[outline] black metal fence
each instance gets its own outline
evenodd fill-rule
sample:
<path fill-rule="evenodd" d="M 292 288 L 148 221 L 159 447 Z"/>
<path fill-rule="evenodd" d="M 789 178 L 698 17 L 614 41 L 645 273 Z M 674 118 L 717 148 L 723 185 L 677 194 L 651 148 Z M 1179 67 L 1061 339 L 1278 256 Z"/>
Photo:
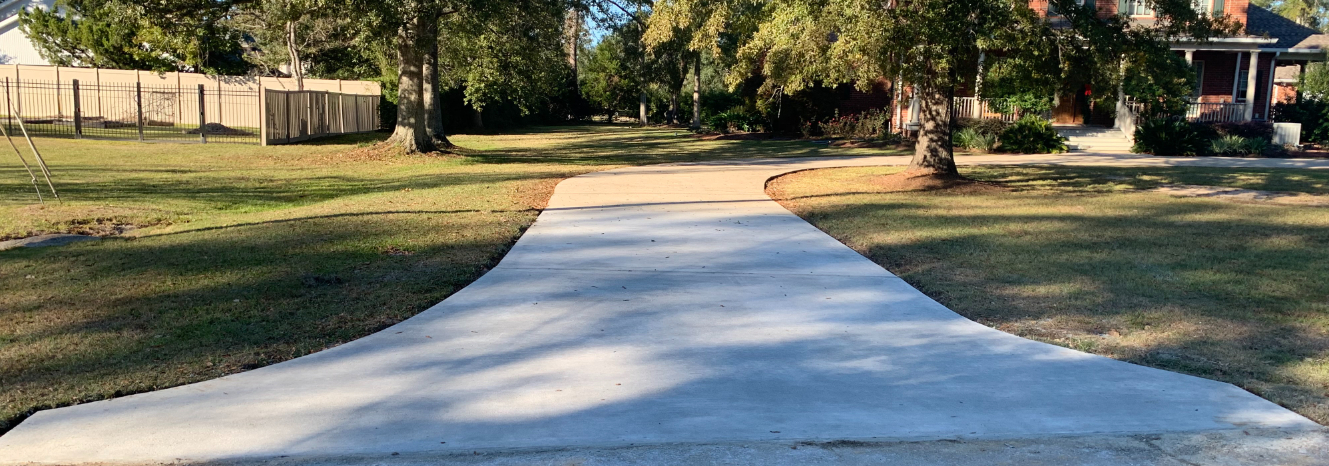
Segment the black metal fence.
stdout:
<path fill-rule="evenodd" d="M 139 83 L 97 83 L 81 84 L 78 79 L 69 82 L 7 79 L 3 80 L 3 115 L 0 120 L 11 132 L 19 129 L 17 118 L 21 118 L 29 133 L 36 136 L 182 142 L 260 143 L 263 113 L 259 90 L 216 87 L 199 85 L 195 88 L 146 85 Z"/>

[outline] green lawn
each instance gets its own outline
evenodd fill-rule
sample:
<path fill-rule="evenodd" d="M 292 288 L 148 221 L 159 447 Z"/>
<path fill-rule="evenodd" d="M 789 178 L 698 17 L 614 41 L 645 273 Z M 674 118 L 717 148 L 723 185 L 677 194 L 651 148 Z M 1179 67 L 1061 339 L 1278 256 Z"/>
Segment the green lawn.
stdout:
<path fill-rule="evenodd" d="M 64 201 L 37 204 L 26 174 L 12 154 L 0 157 L 0 239 L 50 232 L 106 233 L 123 226 L 139 227 L 119 237 L 62 248 L 0 250 L 0 433 L 36 410 L 199 381 L 300 356 L 369 334 L 420 312 L 467 284 L 496 262 L 538 214 L 558 181 L 572 175 L 624 165 L 723 158 L 856 153 L 791 141 L 699 141 L 681 131 L 607 126 L 539 128 L 513 135 L 455 137 L 463 156 L 407 156 L 366 149 L 384 135 L 358 135 L 289 146 L 171 144 L 58 139 L 38 139 Z"/>
<path fill-rule="evenodd" d="M 1329 194 L 1329 171 L 1182 168 L 982 167 L 961 169 L 966 175 L 998 185 L 923 192 L 882 192 L 873 181 L 880 175 L 899 172 L 898 166 L 817 170 L 786 175 L 771 183 L 770 192 L 786 207 L 956 311 L 979 322 L 1018 335 L 1141 364 L 1230 382 L 1329 425 L 1329 208 L 1280 206 L 1170 196 L 1139 191 L 1162 183 L 1231 186 L 1252 189 Z"/>

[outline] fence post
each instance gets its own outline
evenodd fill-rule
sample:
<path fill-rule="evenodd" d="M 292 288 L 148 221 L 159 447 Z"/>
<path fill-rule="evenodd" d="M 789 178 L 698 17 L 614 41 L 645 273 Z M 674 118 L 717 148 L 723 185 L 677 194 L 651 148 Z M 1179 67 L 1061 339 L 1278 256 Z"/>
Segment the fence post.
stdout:
<path fill-rule="evenodd" d="M 8 131 L 11 135 L 13 132 L 13 121 L 16 115 L 13 113 L 11 104 L 10 81 L 7 76 L 5 79 L 6 109 L 7 119 L 6 124 L 8 127 Z"/>
<path fill-rule="evenodd" d="M 206 130 L 205 126 L 206 124 L 205 101 L 205 88 L 203 84 L 199 84 L 197 88 L 198 92 L 199 122 L 199 126 L 200 142 L 205 144 L 207 143 Z"/>
<path fill-rule="evenodd" d="M 258 108 L 260 113 L 258 121 L 260 125 L 259 130 L 260 146 L 267 146 L 269 137 L 269 115 L 267 111 L 267 97 L 266 88 L 258 87 Z"/>
<path fill-rule="evenodd" d="M 82 137 L 82 115 L 79 80 L 73 79 L 71 88 L 73 97 L 74 132 L 74 136 L 77 140 Z"/>
<path fill-rule="evenodd" d="M 141 82 L 136 81 L 135 84 L 136 98 L 135 96 L 137 119 L 137 129 L 139 142 L 144 140 L 144 119 L 142 95 Z"/>

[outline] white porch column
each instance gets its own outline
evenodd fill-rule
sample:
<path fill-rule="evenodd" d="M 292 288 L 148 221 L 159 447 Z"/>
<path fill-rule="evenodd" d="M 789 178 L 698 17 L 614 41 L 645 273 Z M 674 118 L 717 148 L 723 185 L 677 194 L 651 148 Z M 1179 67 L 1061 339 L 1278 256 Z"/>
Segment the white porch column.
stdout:
<path fill-rule="evenodd" d="M 1253 114 L 1255 106 L 1255 101 L 1256 83 L 1258 75 L 1258 60 L 1260 53 L 1257 51 L 1250 52 L 1249 67 L 1247 81 L 1246 99 L 1244 117 L 1244 121 L 1249 121 L 1253 120 Z"/>
<path fill-rule="evenodd" d="M 1193 58 L 1194 50 L 1185 50 L 1185 59 L 1188 65 L 1193 65 Z"/>

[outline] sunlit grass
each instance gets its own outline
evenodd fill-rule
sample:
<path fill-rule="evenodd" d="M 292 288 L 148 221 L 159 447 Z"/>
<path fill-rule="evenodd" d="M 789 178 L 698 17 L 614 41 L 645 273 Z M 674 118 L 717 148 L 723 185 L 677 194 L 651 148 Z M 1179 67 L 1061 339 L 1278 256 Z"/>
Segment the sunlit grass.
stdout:
<path fill-rule="evenodd" d="M 582 173 L 627 165 L 740 157 L 771 157 L 882 152 L 822 148 L 798 141 L 701 141 L 680 130 L 600 126 L 535 128 L 518 134 L 454 136 L 457 155 L 409 156 L 371 149 L 384 135 L 358 135 L 317 141 L 312 144 L 268 147 L 227 144 L 168 144 L 39 138 L 63 201 L 38 204 L 27 176 L 13 155 L 0 159 L 0 238 L 55 232 L 111 233 L 114 225 L 139 228 L 105 240 L 62 247 L 0 251 L 0 433 L 35 410 L 190 383 L 293 358 L 369 334 L 422 311 L 474 280 L 495 263 L 536 217 L 559 180 Z"/>
<path fill-rule="evenodd" d="M 1323 423 L 1329 423 L 1329 283 L 1329 208 L 1280 206 L 1173 197 L 1140 191 L 1163 183 L 1234 186 L 1251 189 L 1325 194 L 1329 173 L 1312 171 L 1190 168 L 1040 168 L 976 167 L 963 170 L 969 176 L 1008 185 L 988 190 L 879 193 L 873 179 L 901 168 L 874 167 L 818 170 L 787 175 L 771 183 L 771 193 L 788 208 L 964 316 L 1014 334 L 1150 366 L 1231 382 Z"/>

